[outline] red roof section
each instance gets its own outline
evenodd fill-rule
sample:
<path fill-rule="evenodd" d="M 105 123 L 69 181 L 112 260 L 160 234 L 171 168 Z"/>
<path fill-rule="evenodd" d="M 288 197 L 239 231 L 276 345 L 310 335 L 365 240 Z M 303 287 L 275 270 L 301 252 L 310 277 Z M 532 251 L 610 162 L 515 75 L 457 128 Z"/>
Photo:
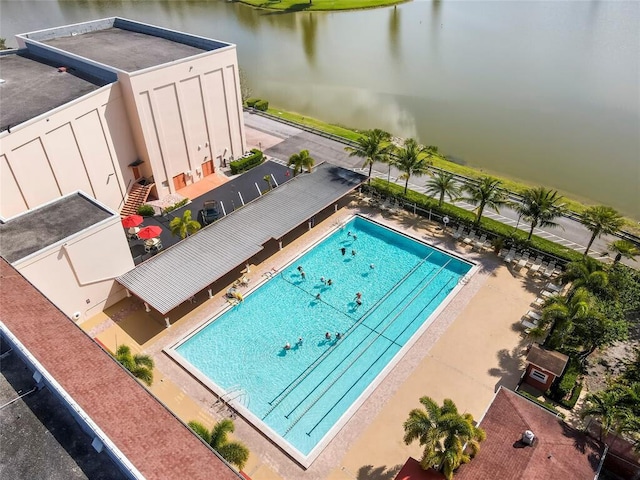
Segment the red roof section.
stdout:
<path fill-rule="evenodd" d="M 552 479 L 575 480 L 592 480 L 597 472 L 603 449 L 601 445 L 589 437 L 575 430 L 549 412 L 519 395 L 501 387 L 480 424 L 487 434 L 486 440 L 481 443 L 479 454 L 468 464 L 461 466 L 455 476 L 455 480 L 545 480 Z M 525 430 L 531 430 L 537 438 L 532 446 L 525 446 L 519 442 Z"/>
<path fill-rule="evenodd" d="M 0 318 L 9 329 L 147 479 L 185 478 L 196 479 L 237 480 L 241 477 L 217 456 L 143 387 L 120 367 L 118 363 L 50 302 L 9 264 L 0 258 Z"/>
<path fill-rule="evenodd" d="M 395 480 L 444 480 L 445 478 L 443 474 L 433 469 L 423 470 L 419 463 L 420 462 L 410 456 L 407 461 L 395 478 Z"/>

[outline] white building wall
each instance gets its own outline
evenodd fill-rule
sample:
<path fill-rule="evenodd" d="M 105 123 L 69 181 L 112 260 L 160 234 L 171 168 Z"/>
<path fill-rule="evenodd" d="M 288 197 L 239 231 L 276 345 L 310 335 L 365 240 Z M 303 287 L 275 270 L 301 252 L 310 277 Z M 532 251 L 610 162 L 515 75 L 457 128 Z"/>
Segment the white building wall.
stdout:
<path fill-rule="evenodd" d="M 125 166 L 134 161 L 137 157 L 119 85 L 113 84 L 107 86 L 12 129 L 11 133 L 5 132 L 0 140 L 0 216 L 8 218 L 77 190 L 83 190 L 102 203 L 119 212 L 128 182 L 132 177 L 132 171 Z"/>
<path fill-rule="evenodd" d="M 126 291 L 113 279 L 135 267 L 119 217 L 113 217 L 60 243 L 47 248 L 12 265 L 71 319 L 77 311 L 81 316 L 73 320 L 80 321 L 110 306 L 126 296 Z"/>

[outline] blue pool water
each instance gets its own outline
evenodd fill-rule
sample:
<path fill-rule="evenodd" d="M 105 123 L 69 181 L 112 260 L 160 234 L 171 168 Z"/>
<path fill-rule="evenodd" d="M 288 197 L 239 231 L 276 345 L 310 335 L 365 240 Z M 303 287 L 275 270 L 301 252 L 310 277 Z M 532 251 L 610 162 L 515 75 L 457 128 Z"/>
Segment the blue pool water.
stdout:
<path fill-rule="evenodd" d="M 359 217 L 356 217 L 247 296 L 244 302 L 223 314 L 177 347 L 176 351 L 194 367 L 243 404 L 257 417 L 306 457 L 310 452 L 422 325 L 470 269 L 470 264 Z M 355 302 L 356 292 L 362 293 L 362 306 Z M 320 281 L 321 277 L 332 280 L 331 287 Z M 298 267 L 302 266 L 307 279 L 301 277 Z M 340 340 L 335 339 L 336 331 L 344 334 Z M 288 342 L 292 345 L 291 351 L 282 347 Z M 332 340 L 325 339 L 326 331 L 332 334 Z M 304 339 L 302 345 L 295 344 L 300 336 Z"/>

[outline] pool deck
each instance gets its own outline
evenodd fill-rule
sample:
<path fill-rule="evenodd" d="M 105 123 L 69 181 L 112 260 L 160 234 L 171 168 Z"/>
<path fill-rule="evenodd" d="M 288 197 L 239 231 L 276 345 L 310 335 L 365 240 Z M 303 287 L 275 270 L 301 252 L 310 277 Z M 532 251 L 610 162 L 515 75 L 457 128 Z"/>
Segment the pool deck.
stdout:
<path fill-rule="evenodd" d="M 335 479 L 340 480 L 371 479 L 375 480 L 392 479 L 409 456 L 421 457 L 418 445 L 404 446 L 402 425 L 410 410 L 419 406 L 418 398 L 426 394 L 438 401 L 451 397 L 461 411 L 469 412 L 479 421 L 500 385 L 514 389 L 523 369 L 524 350 L 528 342 L 523 337 L 519 319 L 528 309 L 545 282 L 515 271 L 490 252 L 478 253 L 458 243 L 424 219 L 408 214 L 390 214 L 363 206 L 354 201 L 307 232 L 302 228 L 298 238 L 257 265 L 250 266 L 248 291 L 265 280 L 266 271 L 286 265 L 310 245 L 318 241 L 354 214 L 359 213 L 463 258 L 476 262 L 480 268 L 381 383 L 307 470 L 303 469 L 269 440 L 240 417 L 235 419 L 235 436 L 249 447 L 251 456 L 244 470 L 253 480 Z M 206 291 L 197 295 L 195 304 L 185 303 L 171 313 L 171 328 L 166 329 L 160 314 L 146 314 L 140 301 L 133 298 L 126 299 L 80 325 L 113 352 L 118 344 L 126 343 L 136 352 L 151 354 L 156 362 L 154 385 L 149 389 L 183 421 L 198 420 L 208 426 L 232 413 L 216 397 L 165 354 L 162 350 L 174 344 L 188 332 L 228 306 L 223 296 L 233 277 L 209 300 Z"/>

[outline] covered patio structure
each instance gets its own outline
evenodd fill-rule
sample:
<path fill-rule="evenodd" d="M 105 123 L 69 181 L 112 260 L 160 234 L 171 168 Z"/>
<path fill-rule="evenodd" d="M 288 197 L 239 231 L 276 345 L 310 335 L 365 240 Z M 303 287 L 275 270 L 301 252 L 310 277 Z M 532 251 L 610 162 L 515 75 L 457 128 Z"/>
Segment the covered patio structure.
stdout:
<path fill-rule="evenodd" d="M 144 262 L 117 279 L 127 290 L 142 299 L 148 312 L 152 308 L 164 315 L 166 326 L 170 326 L 169 318 L 166 314 L 179 305 L 205 289 L 209 288 L 209 296 L 212 297 L 211 285 L 226 274 L 244 264 L 264 249 L 268 241 L 275 240 L 282 249 L 282 237 L 307 221 L 309 229 L 313 227 L 315 215 L 332 206 L 337 210 L 339 200 L 361 185 L 367 179 L 364 175 L 326 163 L 315 166 L 313 173 L 304 173 L 219 220 L 190 237 Z"/>

